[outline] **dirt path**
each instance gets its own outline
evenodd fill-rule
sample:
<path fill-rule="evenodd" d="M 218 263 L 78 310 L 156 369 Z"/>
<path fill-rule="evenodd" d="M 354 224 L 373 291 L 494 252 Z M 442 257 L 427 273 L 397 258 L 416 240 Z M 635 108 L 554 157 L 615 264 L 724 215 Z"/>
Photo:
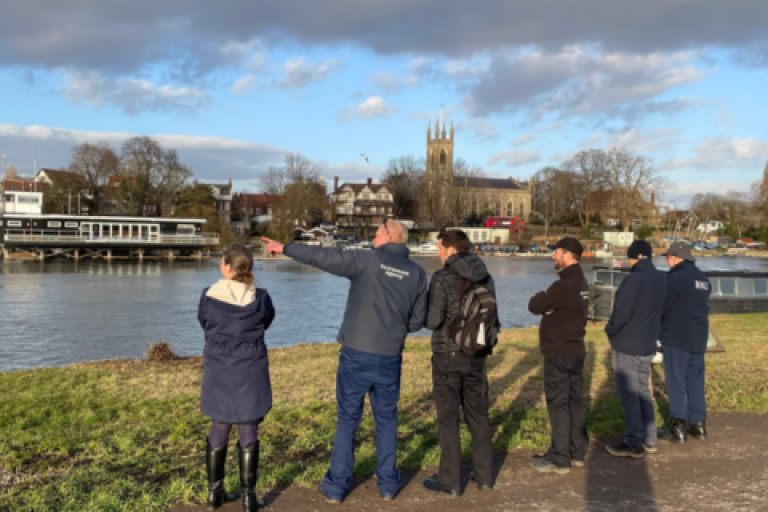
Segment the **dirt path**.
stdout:
<path fill-rule="evenodd" d="M 430 494 L 420 483 L 435 471 L 403 474 L 404 485 L 395 502 L 387 503 L 379 498 L 374 478 L 354 483 L 351 492 L 341 505 L 328 505 L 314 490 L 296 487 L 273 491 L 265 497 L 268 511 L 398 511 L 438 512 L 465 511 L 578 511 L 601 512 L 628 511 L 635 512 L 670 511 L 768 511 L 768 415 L 718 414 L 709 418 L 710 440 L 702 442 L 691 440 L 682 446 L 661 442 L 659 452 L 642 460 L 619 459 L 606 454 L 604 441 L 593 442 L 585 468 L 575 469 L 567 476 L 538 473 L 527 464 L 531 453 L 520 451 L 497 457 L 498 475 L 494 491 L 480 492 L 470 483 L 461 498 L 449 500 Z M 176 506 L 168 512 L 195 512 L 205 510 L 205 506 Z M 221 508 L 222 512 L 242 511 L 238 502 Z M 470 469 L 468 464 L 465 468 L 465 478 Z"/>

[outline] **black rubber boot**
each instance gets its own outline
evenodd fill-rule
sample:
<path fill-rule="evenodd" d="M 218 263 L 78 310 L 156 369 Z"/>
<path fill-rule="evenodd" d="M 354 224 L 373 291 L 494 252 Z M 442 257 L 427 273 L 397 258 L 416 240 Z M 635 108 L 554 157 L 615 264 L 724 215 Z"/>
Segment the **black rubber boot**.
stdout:
<path fill-rule="evenodd" d="M 706 440 L 707 436 L 706 420 L 702 420 L 701 422 L 694 424 L 688 424 L 687 434 L 692 437 L 698 440 Z"/>
<path fill-rule="evenodd" d="M 239 463 L 241 489 L 243 501 L 243 510 L 246 512 L 256 512 L 264 503 L 255 495 L 255 487 L 258 477 L 259 445 L 259 441 L 255 441 L 243 449 L 238 441 Z"/>
<path fill-rule="evenodd" d="M 237 499 L 234 495 L 227 494 L 224 485 L 226 456 L 227 452 L 227 445 L 225 444 L 213 450 L 206 438 L 206 466 L 208 478 L 209 492 L 207 503 L 208 509 L 216 509 L 222 506 L 223 503 Z"/>
<path fill-rule="evenodd" d="M 659 430 L 659 438 L 663 440 L 678 444 L 682 444 L 686 442 L 687 437 L 686 432 L 686 421 L 678 418 L 671 418 L 670 425 L 668 430 Z"/>

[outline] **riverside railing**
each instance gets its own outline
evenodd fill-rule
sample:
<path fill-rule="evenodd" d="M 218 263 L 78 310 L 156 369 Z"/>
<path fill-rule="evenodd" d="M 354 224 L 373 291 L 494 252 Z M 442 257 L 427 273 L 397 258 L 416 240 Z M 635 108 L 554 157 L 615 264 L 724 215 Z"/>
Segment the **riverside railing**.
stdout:
<path fill-rule="evenodd" d="M 198 245 L 202 247 L 219 244 L 219 238 L 217 234 L 204 233 L 195 235 L 180 235 L 154 234 L 149 237 L 133 236 L 122 237 L 116 236 L 93 237 L 93 238 L 77 235 L 46 232 L 33 230 L 22 233 L 14 232 L 5 232 L 5 242 L 72 242 L 97 244 L 102 243 L 151 243 L 161 245 Z"/>

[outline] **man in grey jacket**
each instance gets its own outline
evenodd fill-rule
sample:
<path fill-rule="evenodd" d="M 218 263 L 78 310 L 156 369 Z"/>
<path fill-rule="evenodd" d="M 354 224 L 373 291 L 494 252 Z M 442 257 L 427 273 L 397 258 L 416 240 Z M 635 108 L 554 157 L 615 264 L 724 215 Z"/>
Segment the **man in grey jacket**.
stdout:
<path fill-rule="evenodd" d="M 423 328 L 427 307 L 427 278 L 422 267 L 409 259 L 407 228 L 401 222 L 389 221 L 379 227 L 373 243 L 374 251 L 349 251 L 296 244 L 284 245 L 266 238 L 268 253 L 283 253 L 295 260 L 350 280 L 351 284 L 343 321 L 336 340 L 341 344 L 336 391 L 338 406 L 336 432 L 330 466 L 317 491 L 330 503 L 340 503 L 348 489 L 354 465 L 355 434 L 362 415 L 365 395 L 369 394 L 376 427 L 377 481 L 381 496 L 388 501 L 394 498 L 400 487 L 400 474 L 396 467 L 396 438 L 398 421 L 397 404 L 399 400 L 402 359 L 401 355 L 407 334 Z"/>

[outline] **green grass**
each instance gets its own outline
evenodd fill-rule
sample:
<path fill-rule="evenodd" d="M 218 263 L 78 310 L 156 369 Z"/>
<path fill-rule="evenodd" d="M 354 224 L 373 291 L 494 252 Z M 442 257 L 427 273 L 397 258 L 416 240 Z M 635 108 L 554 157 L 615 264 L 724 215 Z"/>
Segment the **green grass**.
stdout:
<path fill-rule="evenodd" d="M 201 370 L 200 357 L 160 364 L 134 361 L 110 361 L 63 368 L 13 372 L 0 376 L 0 510 L 116 511 L 121 510 L 162 510 L 176 503 L 198 503 L 205 499 L 204 446 L 209 420 L 198 411 Z M 336 407 L 334 397 L 338 345 L 304 345 L 270 352 L 275 404 L 259 432 L 262 442 L 259 490 L 294 484 L 309 486 L 319 481 L 326 469 L 334 435 Z M 500 451 L 547 447 L 549 430 L 536 328 L 504 331 L 498 350 L 488 362 L 495 448 Z M 768 412 L 768 383 L 763 372 L 768 360 L 768 314 L 714 317 L 714 324 L 727 351 L 708 355 L 708 399 L 711 410 Z M 439 455 L 434 404 L 431 394 L 430 348 L 426 340 L 410 340 L 405 353 L 400 410 L 398 465 L 405 471 L 437 465 Z M 621 433 L 624 415 L 614 394 L 609 347 L 600 325 L 588 330 L 585 392 L 588 396 L 590 436 L 599 437 Z M 373 419 L 367 409 L 357 436 L 356 475 L 372 475 L 376 466 Z M 659 421 L 668 409 L 663 390 L 663 369 L 653 368 Z M 229 459 L 227 485 L 236 487 L 238 478 L 234 458 Z M 463 455 L 471 455 L 470 435 L 462 426 Z"/>

